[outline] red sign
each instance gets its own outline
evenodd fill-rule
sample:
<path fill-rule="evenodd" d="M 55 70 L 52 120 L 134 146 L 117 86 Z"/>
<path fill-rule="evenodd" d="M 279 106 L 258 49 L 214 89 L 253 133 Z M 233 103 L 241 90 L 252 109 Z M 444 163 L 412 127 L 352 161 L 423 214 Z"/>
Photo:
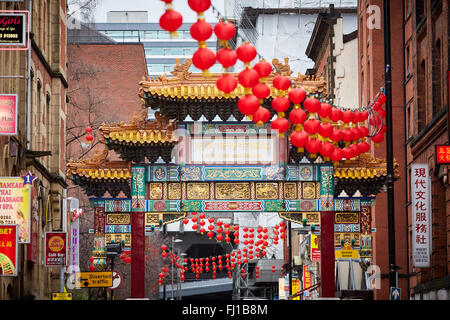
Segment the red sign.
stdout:
<path fill-rule="evenodd" d="M 66 232 L 47 232 L 45 235 L 45 266 L 57 266 L 66 265 L 67 237 Z"/>
<path fill-rule="evenodd" d="M 0 276 L 17 276 L 17 246 L 18 240 L 17 225 L 0 225 Z"/>
<path fill-rule="evenodd" d="M 17 135 L 17 122 L 18 118 L 17 101 L 17 94 L 2 94 L 0 97 L 0 135 Z"/>
<path fill-rule="evenodd" d="M 436 163 L 439 164 L 450 164 L 450 145 L 436 145 Z"/>

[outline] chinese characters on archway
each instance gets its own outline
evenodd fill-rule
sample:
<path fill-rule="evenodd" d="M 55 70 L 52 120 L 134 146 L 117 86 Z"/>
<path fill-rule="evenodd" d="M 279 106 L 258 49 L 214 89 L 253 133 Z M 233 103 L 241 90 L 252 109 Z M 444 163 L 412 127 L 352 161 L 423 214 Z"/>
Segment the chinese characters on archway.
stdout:
<path fill-rule="evenodd" d="M 431 227 L 430 220 L 431 201 L 430 196 L 429 170 L 427 164 L 413 164 L 411 167 L 411 189 L 412 211 L 412 225 L 413 265 L 416 267 L 430 267 L 430 227 Z"/>

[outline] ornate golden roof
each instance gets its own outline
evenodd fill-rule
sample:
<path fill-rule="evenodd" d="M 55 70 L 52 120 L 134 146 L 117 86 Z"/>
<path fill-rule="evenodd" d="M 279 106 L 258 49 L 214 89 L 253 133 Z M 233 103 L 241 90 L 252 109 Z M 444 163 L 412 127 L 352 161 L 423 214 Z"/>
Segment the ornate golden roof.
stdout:
<path fill-rule="evenodd" d="M 101 127 L 99 128 L 105 139 L 120 142 L 128 142 L 144 144 L 145 143 L 177 143 L 177 137 L 174 133 L 176 126 L 176 121 L 170 120 L 160 115 L 160 112 L 155 112 L 155 121 L 147 121 L 147 110 L 143 110 L 139 116 L 135 112 L 132 120 L 129 124 L 125 124 L 123 121 L 119 123 L 107 124 L 103 123 Z"/>
<path fill-rule="evenodd" d="M 74 175 L 86 178 L 101 180 L 126 180 L 131 178 L 131 162 L 125 161 L 107 161 L 108 151 L 106 148 L 100 153 L 96 152 L 92 159 L 82 160 L 77 161 L 73 160 L 69 160 L 67 164 L 67 174 L 70 179 Z"/>
<path fill-rule="evenodd" d="M 370 179 L 384 177 L 387 175 L 387 164 L 385 159 L 373 158 L 368 154 L 361 154 L 358 159 L 341 161 L 339 163 L 335 168 L 335 177 L 339 179 Z M 399 170 L 399 166 L 398 162 L 394 159 L 394 177 L 399 179 L 400 175 Z"/>
<path fill-rule="evenodd" d="M 188 69 L 192 64 L 191 59 L 186 59 L 181 65 L 178 59 L 173 71 L 171 71 L 172 77 L 168 77 L 164 74 L 152 80 L 144 78 L 139 84 L 140 85 L 139 96 L 143 99 L 145 94 L 182 99 L 227 99 L 239 97 L 244 95 L 244 88 L 239 83 L 237 88 L 229 94 L 226 94 L 217 88 L 216 83 L 217 80 L 223 73 L 211 73 L 211 76 L 205 77 L 200 73 L 193 73 Z M 284 65 L 277 59 L 273 59 L 274 71 L 265 80 L 271 89 L 271 95 L 275 94 L 277 90 L 271 86 L 273 78 L 278 75 L 288 75 L 295 86 L 303 87 L 307 92 L 326 94 L 326 81 L 323 77 L 317 78 L 313 76 L 306 76 L 298 73 L 297 77 L 291 77 L 292 72 L 286 57 Z M 230 73 L 237 78 L 238 73 Z"/>

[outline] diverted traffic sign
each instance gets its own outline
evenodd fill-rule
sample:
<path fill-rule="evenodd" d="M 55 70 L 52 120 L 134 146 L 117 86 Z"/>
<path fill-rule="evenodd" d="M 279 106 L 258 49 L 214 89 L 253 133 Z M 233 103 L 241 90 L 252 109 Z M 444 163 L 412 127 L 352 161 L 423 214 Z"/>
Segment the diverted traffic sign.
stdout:
<path fill-rule="evenodd" d="M 113 274 L 110 270 L 110 272 L 81 272 L 76 274 L 76 287 L 79 288 L 106 287 L 112 287 L 113 283 Z"/>
<path fill-rule="evenodd" d="M 68 292 L 63 292 L 65 293 L 52 293 L 52 300 L 72 300 L 72 293 Z"/>
<path fill-rule="evenodd" d="M 401 288 L 395 287 L 390 287 L 390 300 L 401 300 Z"/>

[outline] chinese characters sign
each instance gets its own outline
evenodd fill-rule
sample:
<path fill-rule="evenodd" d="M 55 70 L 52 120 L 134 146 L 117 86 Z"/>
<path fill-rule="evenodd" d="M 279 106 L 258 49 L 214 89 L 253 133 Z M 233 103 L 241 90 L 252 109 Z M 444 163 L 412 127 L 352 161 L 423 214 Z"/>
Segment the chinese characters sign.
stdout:
<path fill-rule="evenodd" d="M 313 262 L 320 262 L 321 257 L 320 256 L 319 242 L 319 238 L 317 235 L 313 234 L 311 234 L 311 247 L 310 245 L 311 251 L 311 255 L 310 255 L 312 263 Z"/>
<path fill-rule="evenodd" d="M 17 225 L 0 225 L 0 276 L 17 276 L 17 271 L 16 267 L 17 265 L 17 246 L 18 238 L 17 229 Z"/>
<path fill-rule="evenodd" d="M 17 135 L 17 95 L 13 94 L 0 94 L 0 135 Z"/>
<path fill-rule="evenodd" d="M 450 145 L 436 145 L 436 163 L 439 164 L 450 164 Z"/>
<path fill-rule="evenodd" d="M 47 232 L 45 235 L 45 266 L 51 267 L 52 266 L 58 266 L 66 264 L 66 244 L 67 238 L 65 232 Z"/>
<path fill-rule="evenodd" d="M 30 193 L 31 185 L 24 185 L 24 180 L 20 177 L 0 177 L 0 224 L 18 224 L 18 235 L 19 243 L 30 243 L 30 222 L 31 200 Z"/>
<path fill-rule="evenodd" d="M 429 170 L 427 164 L 411 164 L 411 186 L 412 220 L 412 248 L 413 266 L 418 267 L 430 267 L 431 230 L 431 185 L 429 181 Z"/>

